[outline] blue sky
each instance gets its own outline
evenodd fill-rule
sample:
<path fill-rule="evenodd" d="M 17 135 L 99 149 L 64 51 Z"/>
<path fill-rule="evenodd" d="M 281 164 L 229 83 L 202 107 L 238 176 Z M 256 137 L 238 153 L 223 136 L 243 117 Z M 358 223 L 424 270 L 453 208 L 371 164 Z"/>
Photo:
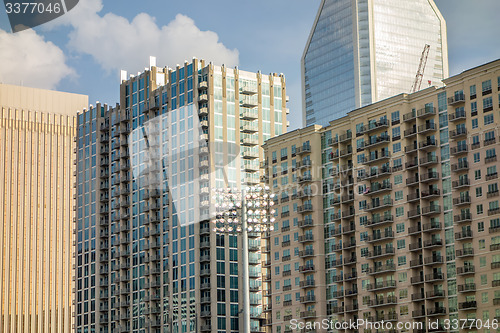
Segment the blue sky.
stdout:
<path fill-rule="evenodd" d="M 172 66 L 194 57 L 212 59 L 219 64 L 238 65 L 241 70 L 284 73 L 287 79 L 288 94 L 290 98 L 290 130 L 301 126 L 300 59 L 320 2 L 319 0 L 227 1 L 216 0 L 208 1 L 185 0 L 181 1 L 163 0 L 145 0 L 141 1 L 121 0 L 80 0 L 79 5 L 68 14 L 52 22 L 28 31 L 11 35 L 6 13 L 0 14 L 0 82 L 40 87 L 87 94 L 91 103 L 97 100 L 114 105 L 118 101 L 119 87 L 119 70 L 124 69 L 131 73 L 136 73 L 148 65 L 148 55 L 157 56 L 159 66 Z M 500 44 L 497 37 L 497 16 L 500 11 L 500 0 L 467 1 L 463 0 L 435 0 L 447 22 L 450 70 L 451 75 L 492 60 L 500 58 Z"/>

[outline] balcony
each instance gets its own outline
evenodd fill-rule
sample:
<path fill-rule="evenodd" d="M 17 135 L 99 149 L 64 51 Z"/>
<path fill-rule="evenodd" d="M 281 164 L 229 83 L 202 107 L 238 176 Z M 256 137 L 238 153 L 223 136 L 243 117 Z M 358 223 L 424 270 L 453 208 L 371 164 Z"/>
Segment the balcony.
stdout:
<path fill-rule="evenodd" d="M 307 235 L 303 235 L 299 236 L 298 241 L 301 243 L 310 242 L 314 242 L 314 238 L 312 234 L 305 234 Z"/>
<path fill-rule="evenodd" d="M 472 310 L 477 309 L 477 302 L 475 301 L 466 301 L 468 302 L 463 302 L 459 303 L 459 309 L 462 310 Z"/>
<path fill-rule="evenodd" d="M 453 181 L 452 184 L 452 188 L 455 189 L 463 188 L 471 186 L 470 185 L 470 180 L 466 178 L 465 178 L 458 181 Z"/>
<path fill-rule="evenodd" d="M 441 247 L 443 244 L 442 240 L 438 239 L 433 239 L 429 240 L 425 240 L 423 244 L 424 248 L 428 249 L 436 247 Z"/>
<path fill-rule="evenodd" d="M 443 257 L 441 256 L 432 256 L 424 259 L 424 265 L 429 265 L 442 264 L 443 262 Z"/>
<path fill-rule="evenodd" d="M 429 282 L 443 281 L 444 279 L 444 274 L 442 273 L 433 273 L 431 274 L 426 274 L 425 277 L 425 282 L 431 283 Z"/>
<path fill-rule="evenodd" d="M 410 281 L 412 285 L 420 284 L 424 283 L 424 277 L 422 276 L 414 276 L 413 278 L 412 276 Z"/>
<path fill-rule="evenodd" d="M 315 287 L 315 281 L 313 280 L 306 280 L 304 281 L 300 281 L 300 285 L 299 283 L 300 288 L 306 288 Z"/>
<path fill-rule="evenodd" d="M 367 290 L 370 291 L 374 291 L 379 290 L 396 288 L 396 281 L 382 281 L 384 282 L 379 282 L 367 285 Z"/>
<path fill-rule="evenodd" d="M 387 151 L 380 151 L 373 155 L 371 153 L 369 159 L 366 159 L 361 163 L 366 164 L 370 164 L 378 162 L 383 160 L 390 159 L 391 155 L 391 153 Z"/>
<path fill-rule="evenodd" d="M 453 172 L 467 171 L 469 168 L 469 163 L 465 161 L 461 161 L 461 162 L 454 164 L 452 164 L 451 168 Z"/>
<path fill-rule="evenodd" d="M 314 225 L 314 220 L 312 219 L 305 219 L 307 220 L 302 220 L 298 222 L 298 227 L 302 228 L 311 227 Z"/>
<path fill-rule="evenodd" d="M 471 265 L 467 265 L 469 266 L 457 267 L 457 275 L 463 275 L 474 274 L 475 272 L 475 266 Z"/>
<path fill-rule="evenodd" d="M 496 162 L 497 160 L 497 156 L 495 155 L 491 156 L 489 156 L 485 158 L 485 163 L 487 163 Z"/>
<path fill-rule="evenodd" d="M 387 215 L 389 216 L 378 217 L 367 220 L 366 225 L 366 226 L 371 227 L 377 227 L 384 224 L 388 223 L 392 223 L 394 219 L 392 215 Z"/>
<path fill-rule="evenodd" d="M 312 180 L 312 176 L 310 175 L 305 175 L 301 177 L 299 177 L 298 182 L 299 184 L 309 182 L 313 181 Z"/>
<path fill-rule="evenodd" d="M 420 118 L 424 118 L 435 115 L 436 113 L 436 108 L 434 107 L 427 107 L 417 110 L 417 117 Z"/>
<path fill-rule="evenodd" d="M 299 253 L 299 257 L 302 258 L 310 257 L 314 257 L 314 250 L 312 249 L 307 249 L 303 251 L 300 251 Z"/>
<path fill-rule="evenodd" d="M 427 157 L 421 158 L 420 157 L 419 164 L 422 166 L 430 165 L 435 164 L 439 162 L 439 158 L 436 156 L 432 155 Z"/>
<path fill-rule="evenodd" d="M 298 213 L 308 213 L 313 211 L 313 205 L 311 204 L 305 204 L 303 205 L 298 207 L 297 210 Z"/>
<path fill-rule="evenodd" d="M 317 315 L 316 316 L 316 311 L 303 311 L 305 312 L 300 312 L 300 318 L 303 319 L 315 318 Z"/>
<path fill-rule="evenodd" d="M 316 301 L 315 295 L 307 295 L 305 296 L 301 296 L 300 299 L 300 303 L 306 304 L 307 303 L 315 303 Z"/>
<path fill-rule="evenodd" d="M 410 268 L 415 268 L 419 267 L 423 265 L 423 259 L 421 258 L 413 260 L 410 261 Z"/>
<path fill-rule="evenodd" d="M 426 298 L 429 299 L 443 298 L 446 297 L 446 294 L 444 290 L 434 290 L 432 291 L 427 291 L 426 294 Z M 440 275 L 443 275 L 441 272 Z"/>
<path fill-rule="evenodd" d="M 466 248 L 464 249 L 460 249 L 456 250 L 456 257 L 458 258 L 469 257 L 474 256 L 474 250 L 471 248 Z"/>
<path fill-rule="evenodd" d="M 461 196 L 463 197 L 455 198 L 453 199 L 453 203 L 455 206 L 470 205 L 471 201 L 471 197 L 469 196 Z"/>
<path fill-rule="evenodd" d="M 368 243 L 373 243 L 381 241 L 385 241 L 394 239 L 394 232 L 390 231 L 387 232 L 379 234 L 376 234 L 372 236 L 367 236 L 364 240 Z"/>
<path fill-rule="evenodd" d="M 408 113 L 403 115 L 403 120 L 404 122 L 411 121 L 416 119 L 416 112 L 414 111 Z"/>
<path fill-rule="evenodd" d="M 452 139 L 454 140 L 461 137 L 467 136 L 467 129 L 463 128 L 458 128 L 455 130 L 450 131 L 450 139 Z"/>
<path fill-rule="evenodd" d="M 375 184 L 372 186 L 368 187 L 366 191 L 362 194 L 367 195 L 372 195 L 387 191 L 391 191 L 392 189 L 392 184 L 390 183 L 383 183 L 381 184 Z"/>
<path fill-rule="evenodd" d="M 456 94 L 453 96 L 448 98 L 448 103 L 449 105 L 453 105 L 460 104 L 465 102 L 465 96 L 462 91 L 462 93 Z"/>
<path fill-rule="evenodd" d="M 314 272 L 315 270 L 315 266 L 313 265 L 303 265 L 305 266 L 300 266 L 299 268 L 299 272 L 304 273 L 310 272 Z"/>
<path fill-rule="evenodd" d="M 386 273 L 395 272 L 396 268 L 397 267 L 393 264 L 388 264 L 390 265 L 384 265 L 380 266 L 370 267 L 367 272 L 368 274 L 369 275 L 382 274 Z"/>
<path fill-rule="evenodd" d="M 440 190 L 438 189 L 429 189 L 431 190 L 423 191 L 422 191 L 421 195 L 422 199 L 430 199 L 441 196 L 440 195 Z"/>
<path fill-rule="evenodd" d="M 378 202 L 369 204 L 366 205 L 365 210 L 368 211 L 372 211 L 388 207 L 392 207 L 393 205 L 393 201 L 392 199 L 390 200 L 383 200 L 382 202 Z"/>
<path fill-rule="evenodd" d="M 421 150 L 425 150 L 435 148 L 437 147 L 437 141 L 433 139 L 427 139 L 427 140 L 419 142 L 419 149 Z"/>
<path fill-rule="evenodd" d="M 411 127 L 410 129 L 406 129 L 404 132 L 404 137 L 407 138 L 417 134 L 417 130 L 416 127 Z"/>
<path fill-rule="evenodd" d="M 458 223 L 467 222 L 471 222 L 472 218 L 472 217 L 471 213 L 461 213 L 463 214 L 455 215 L 454 218 L 454 222 Z"/>
<path fill-rule="evenodd" d="M 432 123 L 426 123 L 428 124 L 419 125 L 418 128 L 418 134 L 422 134 L 428 132 L 435 131 L 437 128 L 436 124 Z"/>
<path fill-rule="evenodd" d="M 391 140 L 389 136 L 387 135 L 381 135 L 376 137 L 372 140 L 370 140 L 364 143 L 364 147 L 365 149 L 370 148 L 383 144 L 388 144 Z"/>
<path fill-rule="evenodd" d="M 439 180 L 439 173 L 437 172 L 429 172 L 425 174 L 422 174 L 420 177 L 420 181 L 423 182 L 429 182 Z"/>
<path fill-rule="evenodd" d="M 368 302 L 368 306 L 371 307 L 377 307 L 384 306 L 393 305 L 397 304 L 397 298 L 394 296 L 388 296 L 384 299 L 383 297 L 377 297 L 376 299 L 370 300 Z"/>
<path fill-rule="evenodd" d="M 410 210 L 408 213 L 408 218 L 417 218 L 421 216 L 421 210 L 419 209 L 413 209 L 415 210 Z"/>
<path fill-rule="evenodd" d="M 455 240 L 462 240 L 471 239 L 473 234 L 471 230 L 466 229 L 461 232 L 455 233 Z"/>
<path fill-rule="evenodd" d="M 457 155 L 463 154 L 468 152 L 468 145 L 466 144 L 461 144 L 450 148 L 450 152 L 451 154 L 456 156 Z"/>
<path fill-rule="evenodd" d="M 298 147 L 296 149 L 296 154 L 299 155 L 300 155 L 312 152 L 311 151 L 311 146 L 307 145 L 302 145 L 304 146 Z"/>
<path fill-rule="evenodd" d="M 436 308 L 427 309 L 427 315 L 430 316 L 439 316 L 444 315 L 448 312 L 447 311 L 445 307 L 434 307 Z"/>
<path fill-rule="evenodd" d="M 370 122 L 369 125 L 365 126 L 363 132 L 366 134 L 375 131 L 379 129 L 386 128 L 389 126 L 389 121 L 384 119 L 377 122 Z"/>
<path fill-rule="evenodd" d="M 370 259 L 377 258 L 385 256 L 390 256 L 394 255 L 395 251 L 394 248 L 382 248 L 384 249 L 371 251 L 367 253 L 367 258 Z"/>
<path fill-rule="evenodd" d="M 426 216 L 424 215 L 429 215 L 440 214 L 441 212 L 441 207 L 436 205 L 430 205 L 432 206 L 423 207 L 422 210 L 421 215 Z"/>

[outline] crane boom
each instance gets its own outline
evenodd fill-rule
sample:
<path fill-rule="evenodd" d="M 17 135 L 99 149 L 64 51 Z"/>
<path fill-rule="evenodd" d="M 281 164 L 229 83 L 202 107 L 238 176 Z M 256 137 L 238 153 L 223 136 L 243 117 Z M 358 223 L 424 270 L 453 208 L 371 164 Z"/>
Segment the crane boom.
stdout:
<path fill-rule="evenodd" d="M 426 44 L 423 51 L 421 56 L 419 65 L 415 79 L 410 92 L 413 93 L 419 90 L 420 90 L 421 85 L 423 76 L 425 69 L 427 60 L 429 53 L 430 45 Z"/>

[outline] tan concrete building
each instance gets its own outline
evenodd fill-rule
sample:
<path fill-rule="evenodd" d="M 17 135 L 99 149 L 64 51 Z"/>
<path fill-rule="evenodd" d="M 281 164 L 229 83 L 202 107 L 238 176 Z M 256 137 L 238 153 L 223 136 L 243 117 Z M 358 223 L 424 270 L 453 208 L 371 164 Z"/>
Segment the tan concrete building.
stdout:
<path fill-rule="evenodd" d="M 269 184 L 281 198 L 283 177 L 296 178 L 297 193 L 303 193 L 309 185 L 303 178 L 311 168 L 312 182 L 321 174 L 322 191 L 305 199 L 299 195 L 280 203 L 279 212 L 290 210 L 290 216 L 278 216 L 281 225 L 271 233 L 270 251 L 274 267 L 270 280 L 271 287 L 286 278 L 278 271 L 285 265 L 280 242 L 273 242 L 293 218 L 301 221 L 304 199 L 313 205 L 314 222 L 309 228 L 300 223 L 290 223 L 290 234 L 299 236 L 291 239 L 290 248 L 299 247 L 299 253 L 291 253 L 291 260 L 300 262 L 292 275 L 301 276 L 301 268 L 311 259 L 316 269 L 306 275 L 316 281 L 326 280 L 326 287 L 314 284 L 315 301 L 305 305 L 298 299 L 283 305 L 283 292 L 270 288 L 273 322 L 271 332 L 289 332 L 294 328 L 289 319 L 290 309 L 293 318 L 308 325 L 302 326 L 306 332 L 340 331 L 332 323 L 328 328 L 318 326 L 326 307 L 329 320 L 341 322 L 360 319 L 371 323 L 384 321 L 392 324 L 393 328 L 384 327 L 383 332 L 489 332 L 485 327 L 462 329 L 448 328 L 446 319 L 481 319 L 483 324 L 500 318 L 500 216 L 498 182 L 500 67 L 500 59 L 444 80 L 445 88 L 432 87 L 410 95 L 402 94 L 351 112 L 324 128 L 310 127 L 268 140 L 264 146 Z M 299 256 L 307 244 L 301 242 L 315 225 L 324 227 L 324 242 L 311 242 L 315 256 L 310 259 Z M 286 147 L 290 161 L 288 172 L 275 172 L 281 161 L 275 159 Z M 312 145 L 300 154 L 290 155 L 294 146 L 298 148 L 308 140 Z M 421 327 L 397 327 L 398 322 L 412 324 L 417 322 L 427 323 Z M 322 202 L 323 219 L 317 223 L 317 202 Z M 315 308 L 316 314 L 310 317 L 297 314 Z M 358 332 L 376 332 L 368 326 L 360 326 Z M 319 300 L 324 294 L 327 302 Z M 292 166 L 303 166 L 306 161 L 306 169 Z"/>
<path fill-rule="evenodd" d="M 0 84 L 0 220 L 0 332 L 72 332 L 73 291 L 74 205 L 74 172 L 76 124 L 76 112 L 84 108 L 88 102 L 87 96 L 53 91 Z"/>

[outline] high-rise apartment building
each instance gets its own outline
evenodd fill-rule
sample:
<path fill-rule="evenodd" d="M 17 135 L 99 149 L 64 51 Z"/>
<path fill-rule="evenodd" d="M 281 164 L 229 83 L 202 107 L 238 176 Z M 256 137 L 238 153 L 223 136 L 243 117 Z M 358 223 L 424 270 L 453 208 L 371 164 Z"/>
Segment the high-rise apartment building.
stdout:
<path fill-rule="evenodd" d="M 260 183 L 259 159 L 263 158 L 262 144 L 268 139 L 287 131 L 285 76 L 275 74 L 267 75 L 207 64 L 202 60 L 195 60 L 173 69 L 153 66 L 136 77 L 122 78 L 120 89 L 120 104 L 112 109 L 99 104 L 78 115 L 77 232 L 77 287 L 76 332 L 239 332 L 242 325 L 243 306 L 241 253 L 242 239 L 236 235 L 218 235 L 209 226 L 212 190 L 216 188 L 236 188 Z M 263 308 L 262 285 L 267 273 L 261 262 L 266 260 L 266 239 L 259 234 L 249 233 L 250 316 L 252 332 L 261 332 L 266 323 Z"/>
<path fill-rule="evenodd" d="M 306 330 L 326 316 L 333 321 L 343 322 L 360 319 L 370 322 L 434 323 L 430 326 L 390 329 L 385 328 L 384 332 L 453 332 L 488 331 L 484 328 L 452 330 L 446 327 L 445 319 L 463 319 L 500 320 L 500 204 L 497 154 L 500 148 L 500 59 L 444 80 L 445 87 L 432 87 L 413 94 L 402 94 L 348 113 L 345 117 L 332 121 L 327 127 L 311 126 L 270 139 L 264 144 L 266 175 L 270 186 L 281 200 L 277 208 L 279 221 L 270 235 L 271 275 L 267 292 L 273 332 L 290 332 L 295 327 L 293 319 L 306 325 Z M 316 332 L 338 331 L 330 325 L 329 329 L 316 327 Z M 375 332 L 362 325 L 360 332 Z"/>
<path fill-rule="evenodd" d="M 322 0 L 302 57 L 303 124 L 307 125 L 316 124 L 327 126 L 329 121 L 345 116 L 348 111 L 388 98 L 397 94 L 410 92 L 419 66 L 419 60 L 426 44 L 431 45 L 424 73 L 422 86 L 440 85 L 442 80 L 448 76 L 448 64 L 446 24 L 433 0 L 401 1 L 391 0 Z"/>
<path fill-rule="evenodd" d="M 88 96 L 4 84 L 0 84 L 0 212 L 0 332 L 57 332 L 72 333 L 73 292 L 74 204 L 74 154 L 76 130 L 76 113 L 88 104 Z"/>

